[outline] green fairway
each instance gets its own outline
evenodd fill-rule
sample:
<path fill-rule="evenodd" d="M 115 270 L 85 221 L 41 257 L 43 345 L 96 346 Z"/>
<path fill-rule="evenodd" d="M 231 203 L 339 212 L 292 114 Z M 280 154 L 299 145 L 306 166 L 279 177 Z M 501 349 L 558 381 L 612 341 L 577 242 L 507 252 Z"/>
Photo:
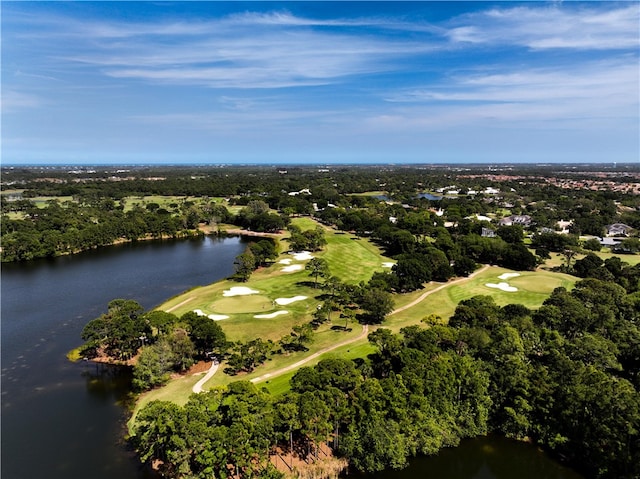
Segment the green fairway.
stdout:
<path fill-rule="evenodd" d="M 255 312 L 267 312 L 274 309 L 274 303 L 272 299 L 262 295 L 250 295 L 244 296 L 224 297 L 211 303 L 208 309 L 214 313 L 231 314 L 237 314 Z"/>
<path fill-rule="evenodd" d="M 454 313 L 457 303 L 477 295 L 489 295 L 501 306 L 512 303 L 520 304 L 533 309 L 540 307 L 543 302 L 556 287 L 564 286 L 569 290 L 578 279 L 569 275 L 541 270 L 520 272 L 519 276 L 501 280 L 499 276 L 505 273 L 514 273 L 513 271 L 497 267 L 490 267 L 468 280 L 456 284 L 452 284 L 428 296 L 418 304 L 411 308 L 394 315 L 388 320 L 388 324 L 392 329 L 397 330 L 408 325 L 413 324 L 434 313 L 446 320 Z M 503 282 L 515 287 L 518 291 L 504 291 L 486 286 L 488 284 L 498 284 Z M 410 295 L 412 300 L 421 295 L 415 292 Z M 410 302 L 405 299 L 404 303 Z"/>
<path fill-rule="evenodd" d="M 294 326 L 308 322 L 322 300 L 323 289 L 314 287 L 313 279 L 303 268 L 308 260 L 299 260 L 286 251 L 288 233 L 283 233 L 278 242 L 282 251 L 274 263 L 254 272 L 245 284 L 227 280 L 193 289 L 168 301 L 158 308 L 179 315 L 199 308 L 205 314 L 222 314 L 230 316 L 219 323 L 230 341 L 247 341 L 257 338 L 278 342 L 280 338 L 289 334 Z M 389 316 L 382 326 L 397 331 L 432 314 L 448 319 L 460 301 L 478 295 L 491 295 L 499 306 L 517 302 L 531 308 L 538 308 L 557 286 L 571 288 L 577 279 L 568 275 L 542 270 L 518 273 L 498 267 L 485 267 L 470 278 L 459 278 L 448 283 L 429 283 L 421 290 L 394 297 L 397 312 Z M 346 332 L 331 326 L 342 326 L 343 322 L 336 313 L 330 322 L 321 326 L 314 334 L 314 340 L 308 351 L 274 355 L 251 373 L 231 377 L 223 373 L 224 365 L 204 386 L 204 390 L 225 385 L 233 381 L 253 379 L 276 395 L 288 391 L 288 380 L 300 365 L 310 366 L 331 355 L 350 358 L 364 357 L 373 351 L 360 324 L 350 324 L 351 330 Z M 323 250 L 312 255 L 327 260 L 331 274 L 348 283 L 367 282 L 375 271 L 385 271 L 383 264 L 391 260 L 382 256 L 378 248 L 367 240 L 325 228 L 327 244 Z M 164 388 L 148 393 L 137 407 L 153 399 L 166 399 L 182 402 L 186 401 L 197 379 L 185 379 L 172 382 Z M 294 218 L 294 223 L 304 230 L 318 227 L 317 223 L 308 217 Z M 237 296 L 225 296 L 231 288 L 250 288 L 252 294 Z M 518 290 L 506 292 L 486 285 L 504 283 Z M 276 312 L 283 312 L 276 316 L 263 318 L 255 317 Z M 299 264 L 300 269 L 291 271 L 286 269 Z M 510 277 L 499 277 L 506 273 L 511 273 Z"/>

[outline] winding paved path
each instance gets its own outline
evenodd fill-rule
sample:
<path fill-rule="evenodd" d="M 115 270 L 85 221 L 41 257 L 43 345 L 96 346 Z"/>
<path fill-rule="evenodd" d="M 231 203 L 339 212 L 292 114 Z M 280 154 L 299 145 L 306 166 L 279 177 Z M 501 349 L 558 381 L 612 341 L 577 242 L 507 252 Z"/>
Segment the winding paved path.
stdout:
<path fill-rule="evenodd" d="M 476 275 L 483 272 L 489 268 L 489 265 L 485 265 L 484 267 L 478 270 L 466 277 L 463 277 L 453 281 L 445 283 L 438 287 L 432 290 L 426 292 L 421 295 L 410 303 L 391 312 L 388 316 L 390 316 L 406 310 L 416 305 L 422 301 L 428 296 L 437 292 L 449 286 L 462 282 L 466 281 L 470 279 Z"/>
<path fill-rule="evenodd" d="M 327 352 L 352 343 L 361 339 L 367 335 L 369 329 L 368 325 L 363 325 L 362 333 L 355 337 L 322 349 L 314 353 L 307 357 L 300 360 L 295 363 L 272 372 L 273 373 L 267 373 L 261 376 L 251 379 L 250 382 L 255 383 L 274 377 L 276 377 L 287 372 L 295 369 Z"/>
<path fill-rule="evenodd" d="M 290 365 L 254 378 L 249 381 L 255 383 L 272 378 L 277 377 L 285 373 L 298 368 L 323 354 L 341 347 L 355 342 L 361 339 L 367 335 L 369 330 L 369 325 L 363 325 L 362 333 L 355 337 L 322 349 Z M 430 295 L 435 293 L 451 285 L 467 281 L 476 275 L 482 273 L 491 266 L 487 265 L 468 276 L 446 283 L 432 290 L 425 292 L 409 304 L 396 309 L 388 314 L 390 316 L 406 310 L 418 304 Z M 193 393 L 198 393 L 202 391 L 202 386 L 214 375 L 218 368 L 218 364 L 213 363 L 206 375 L 193 387 Z"/>
<path fill-rule="evenodd" d="M 219 365 L 219 361 L 213 361 L 210 368 L 203 378 L 202 378 L 193 386 L 192 391 L 195 393 L 200 393 L 203 391 L 202 386 L 217 372 Z"/>

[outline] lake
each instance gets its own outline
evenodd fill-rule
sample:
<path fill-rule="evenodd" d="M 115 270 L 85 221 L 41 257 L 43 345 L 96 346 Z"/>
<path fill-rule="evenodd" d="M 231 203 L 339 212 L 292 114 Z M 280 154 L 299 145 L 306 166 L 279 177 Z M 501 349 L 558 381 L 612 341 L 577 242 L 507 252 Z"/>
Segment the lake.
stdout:
<path fill-rule="evenodd" d="M 135 299 L 147 310 L 192 287 L 212 283 L 233 273 L 233 260 L 246 247 L 246 242 L 238 238 L 206 237 L 179 241 L 144 242 L 103 248 L 75 255 L 18 264 L 3 264 L 0 293 L 2 381 L 1 464 L 0 476 L 4 479 L 149 479 L 155 475 L 141 466 L 124 441 L 130 374 L 127 369 L 86 363 L 70 363 L 65 356 L 67 352 L 81 344 L 80 334 L 85 324 L 106 311 L 108 302 L 116 298 Z M 414 459 L 409 469 L 361 477 L 372 479 L 420 478 L 475 479 L 531 478 L 542 479 L 574 479 L 580 477 L 560 467 L 532 446 L 496 438 L 483 438 L 463 442 L 461 447 L 444 451 L 436 457 Z M 499 473 L 502 464 L 510 464 L 507 475 Z M 539 471 L 532 476 L 523 475 L 528 471 Z"/>
<path fill-rule="evenodd" d="M 2 418 L 1 473 L 2 479 L 75 479 L 129 479 L 150 477 L 123 443 L 126 409 L 123 405 L 127 398 L 130 376 L 126 370 L 87 363 L 73 364 L 64 355 L 82 342 L 80 335 L 85 323 L 106 311 L 108 302 L 116 298 L 134 299 L 148 309 L 189 288 L 217 281 L 233 273 L 233 259 L 244 250 L 246 243 L 238 238 L 222 239 L 207 237 L 180 241 L 145 242 L 104 248 L 75 255 L 26 263 L 2 265 L 1 300 Z"/>
<path fill-rule="evenodd" d="M 539 449 L 531 445 L 497 436 L 489 436 L 463 440 L 458 447 L 441 450 L 437 456 L 413 458 L 408 468 L 397 471 L 385 471 L 373 474 L 346 474 L 343 479 L 515 479 L 582 479 L 581 475 L 557 463 Z"/>

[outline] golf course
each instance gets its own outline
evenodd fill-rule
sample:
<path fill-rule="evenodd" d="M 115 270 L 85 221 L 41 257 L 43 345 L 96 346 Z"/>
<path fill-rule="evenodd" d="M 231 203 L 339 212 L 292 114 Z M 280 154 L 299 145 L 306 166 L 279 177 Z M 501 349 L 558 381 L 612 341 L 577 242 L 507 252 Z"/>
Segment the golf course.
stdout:
<path fill-rule="evenodd" d="M 303 268 L 312 257 L 326 259 L 331 275 L 350 285 L 368 281 L 375 272 L 389 271 L 394 260 L 384 256 L 378 247 L 366 239 L 324 227 L 326 243 L 321 252 L 289 252 L 288 233 L 283 233 L 277 237 L 279 256 L 273 263 L 255 271 L 246 283 L 227 280 L 192 289 L 161 304 L 157 309 L 179 315 L 193 310 L 205 320 L 219 321 L 229 341 L 248 341 L 259 338 L 276 342 L 291 331 L 294 326 L 309 322 L 327 292 L 321 289 L 322 278 L 314 288 L 314 278 Z M 224 361 L 203 385 L 201 380 L 206 371 L 178 377 L 163 387 L 143 394 L 136 405 L 136 411 L 152 400 L 168 400 L 184 405 L 199 380 L 198 390 L 206 390 L 238 380 L 247 380 L 260 384 L 276 394 L 288 391 L 288 381 L 299 367 L 313 365 L 323 358 L 333 356 L 352 358 L 365 356 L 374 350 L 367 340 L 367 333 L 378 327 L 384 327 L 396 332 L 433 314 L 445 320 L 451 316 L 459 302 L 477 295 L 490 295 L 499 306 L 517 302 L 529 308 L 537 308 L 556 287 L 571 288 L 577 279 L 569 275 L 543 270 L 517 272 L 494 266 L 483 266 L 468 277 L 453 279 L 446 283 L 427 283 L 423 289 L 404 294 L 394 294 L 395 307 L 382 325 L 365 327 L 353 321 L 344 331 L 345 320 L 335 311 L 329 322 L 319 325 L 307 350 L 274 355 L 250 373 L 231 376 L 224 374 Z M 316 228 L 319 224 L 308 218 L 295 218 L 292 223 L 304 230 Z"/>

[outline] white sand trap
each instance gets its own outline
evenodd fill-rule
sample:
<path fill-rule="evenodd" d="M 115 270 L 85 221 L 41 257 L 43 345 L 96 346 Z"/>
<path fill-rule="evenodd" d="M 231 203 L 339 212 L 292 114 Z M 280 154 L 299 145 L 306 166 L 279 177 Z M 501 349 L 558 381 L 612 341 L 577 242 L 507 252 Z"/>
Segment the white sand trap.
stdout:
<path fill-rule="evenodd" d="M 260 292 L 258 290 L 254 290 L 250 288 L 242 286 L 238 287 L 232 287 L 228 290 L 223 291 L 223 296 L 228 297 L 241 295 L 245 295 L 256 294 Z"/>
<path fill-rule="evenodd" d="M 499 289 L 506 292 L 514 292 L 518 291 L 518 288 L 511 286 L 507 283 L 506 282 L 502 282 L 497 284 L 493 283 L 489 283 L 485 284 L 486 287 Z"/>
<path fill-rule="evenodd" d="M 382 265 L 383 267 L 387 268 L 391 268 L 397 263 L 392 262 L 383 262 Z"/>
<path fill-rule="evenodd" d="M 307 299 L 307 297 L 305 296 L 293 296 L 295 297 L 287 298 L 278 298 L 274 301 L 279 305 L 287 305 L 297 301 L 299 301 Z"/>
<path fill-rule="evenodd" d="M 301 251 L 303 252 L 298 252 L 293 254 L 294 259 L 298 261 L 303 261 L 312 259 L 313 257 L 310 252 L 306 251 Z"/>
<path fill-rule="evenodd" d="M 508 280 L 508 279 L 520 276 L 520 273 L 504 273 L 497 277 L 500 279 L 504 280 Z"/>
<path fill-rule="evenodd" d="M 304 269 L 303 268 L 303 266 L 298 264 L 294 265 L 286 266 L 280 271 L 287 272 L 292 272 L 300 270 Z"/>
<path fill-rule="evenodd" d="M 284 314 L 288 314 L 288 311 L 284 310 L 280 310 L 282 311 L 277 311 L 273 313 L 267 314 L 254 315 L 254 318 L 265 318 L 269 319 L 274 318 L 280 315 Z"/>
<path fill-rule="evenodd" d="M 199 309 L 195 309 L 194 312 L 199 316 L 207 317 L 212 320 L 217 321 L 230 318 L 226 315 L 212 314 L 208 315 L 201 310 Z"/>
<path fill-rule="evenodd" d="M 287 258 L 279 261 L 280 265 L 281 264 L 289 265 L 291 263 L 292 259 L 291 258 Z"/>

